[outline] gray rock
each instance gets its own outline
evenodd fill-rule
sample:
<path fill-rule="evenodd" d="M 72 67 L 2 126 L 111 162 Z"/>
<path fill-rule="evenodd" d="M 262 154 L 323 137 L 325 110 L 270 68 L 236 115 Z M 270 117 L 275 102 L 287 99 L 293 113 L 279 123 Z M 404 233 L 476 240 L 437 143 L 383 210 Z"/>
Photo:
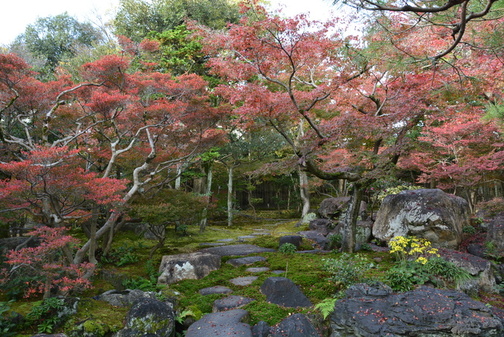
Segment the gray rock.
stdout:
<path fill-rule="evenodd" d="M 245 276 L 243 277 L 239 277 L 229 280 L 232 284 L 240 286 L 246 286 L 251 284 L 256 280 L 259 278 L 256 276 Z"/>
<path fill-rule="evenodd" d="M 253 301 L 254 301 L 254 299 L 241 296 L 238 296 L 232 295 L 230 296 L 216 300 L 213 305 L 212 312 L 217 312 L 226 311 L 232 309 L 237 309 Z"/>
<path fill-rule="evenodd" d="M 104 301 L 114 306 L 130 306 L 134 303 L 141 299 L 146 298 L 156 299 L 156 294 L 153 292 L 145 292 L 138 289 L 131 290 L 127 289 L 123 291 L 111 290 L 107 291 L 95 297 L 96 300 Z"/>
<path fill-rule="evenodd" d="M 227 294 L 232 292 L 232 290 L 230 288 L 222 286 L 214 286 L 212 287 L 204 288 L 199 290 L 199 293 L 202 295 L 221 294 Z"/>
<path fill-rule="evenodd" d="M 289 316 L 276 326 L 271 328 L 270 333 L 267 337 L 282 337 L 286 336 L 291 337 L 321 337 L 321 334 L 319 334 L 308 318 L 302 314 L 294 314 Z"/>
<path fill-rule="evenodd" d="M 270 277 L 264 281 L 261 287 L 261 292 L 265 295 L 268 302 L 285 307 L 308 307 L 312 305 L 310 301 L 290 279 L 283 277 Z"/>
<path fill-rule="evenodd" d="M 196 253 L 163 256 L 159 270 L 160 275 L 158 278 L 158 284 L 172 284 L 184 279 L 200 279 L 208 275 L 211 271 L 218 270 L 221 266 L 221 259 L 219 255 L 201 252 L 194 252 Z"/>
<path fill-rule="evenodd" d="M 215 254 L 221 256 L 234 256 L 254 254 L 266 252 L 273 252 L 276 250 L 260 247 L 255 245 L 247 244 L 238 244 L 234 245 L 230 245 L 219 247 L 213 247 L 202 249 L 200 252 Z"/>
<path fill-rule="evenodd" d="M 226 263 L 230 264 L 236 267 L 244 265 L 249 265 L 258 262 L 265 261 L 266 259 L 265 257 L 257 256 L 248 256 L 250 257 L 246 257 L 231 259 L 226 262 Z"/>
<path fill-rule="evenodd" d="M 361 284 L 357 284 L 350 287 L 345 298 L 336 302 L 334 310 L 330 317 L 332 333 L 331 337 L 336 337 L 413 336 L 445 337 L 454 336 L 475 336 L 502 337 L 503 325 L 503 320 L 484 304 L 473 300 L 467 295 L 459 291 L 437 289 L 422 286 L 409 292 L 396 294 L 391 292 L 386 286 Z"/>
<path fill-rule="evenodd" d="M 438 189 L 418 189 L 420 190 L 404 191 L 398 194 L 390 195 L 385 198 L 376 216 L 376 220 L 373 227 L 373 235 L 380 240 L 387 241 L 396 236 L 414 236 L 429 240 L 434 247 L 442 247 L 456 249 L 462 240 L 462 228 L 469 224 L 469 207 L 467 202 L 462 198 L 448 194 Z"/>
<path fill-rule="evenodd" d="M 127 315 L 125 328 L 121 330 L 117 333 L 116 337 L 147 337 L 170 337 L 174 335 L 175 327 L 175 314 L 172 308 L 167 303 L 152 299 L 141 299 L 132 306 Z"/>
<path fill-rule="evenodd" d="M 268 337 L 270 332 L 270 326 L 265 321 L 261 321 L 252 327 L 252 336 L 255 337 Z"/>
<path fill-rule="evenodd" d="M 233 336 L 252 337 L 250 325 L 242 322 L 248 319 L 248 312 L 242 309 L 236 309 L 227 311 L 209 314 L 206 315 L 201 319 L 191 325 L 187 331 L 185 337 L 200 337 L 223 336 Z"/>
<path fill-rule="evenodd" d="M 246 272 L 255 273 L 260 273 L 265 272 L 270 270 L 270 268 L 266 267 L 251 267 L 246 269 Z"/>
<path fill-rule="evenodd" d="M 490 221 L 487 232 L 486 243 L 486 255 L 493 257 L 504 257 L 504 213 L 500 213 Z"/>
<path fill-rule="evenodd" d="M 303 240 L 303 237 L 299 235 L 287 235 L 285 236 L 281 236 L 279 239 L 279 247 L 286 243 L 289 243 L 294 245 L 298 250 Z"/>
<path fill-rule="evenodd" d="M 473 278 L 462 282 L 459 284 L 457 289 L 466 292 L 468 295 L 473 296 L 477 295 L 480 291 L 489 292 L 494 292 L 495 290 L 496 283 L 493 266 L 491 262 L 485 259 L 470 254 L 448 249 L 439 249 L 439 253 L 444 259 L 453 263 L 459 267 L 467 271 Z"/>

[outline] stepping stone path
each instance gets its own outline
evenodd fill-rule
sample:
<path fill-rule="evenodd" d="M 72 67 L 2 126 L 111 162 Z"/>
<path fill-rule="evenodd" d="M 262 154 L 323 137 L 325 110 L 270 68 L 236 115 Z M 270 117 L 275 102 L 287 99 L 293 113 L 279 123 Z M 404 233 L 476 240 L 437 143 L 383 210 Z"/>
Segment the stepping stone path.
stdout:
<path fill-rule="evenodd" d="M 247 297 L 231 295 L 225 298 L 214 301 L 212 313 L 213 312 L 217 312 L 226 311 L 232 309 L 237 309 L 255 300 Z"/>
<path fill-rule="evenodd" d="M 227 311 L 209 314 L 205 315 L 199 320 L 190 326 L 186 333 L 186 337 L 199 337 L 222 336 L 235 336 L 252 337 L 250 325 L 241 322 L 248 317 L 248 312 L 242 309 L 235 309 Z"/>
<path fill-rule="evenodd" d="M 199 293 L 202 295 L 221 294 L 227 294 L 232 292 L 232 289 L 229 288 L 224 286 L 214 286 L 212 287 L 204 288 L 199 290 Z"/>
<path fill-rule="evenodd" d="M 254 263 L 262 261 L 266 261 L 266 258 L 265 258 L 261 256 L 251 256 L 247 257 L 239 258 L 228 260 L 226 263 L 230 264 L 236 267 L 244 265 L 250 265 Z"/>
<path fill-rule="evenodd" d="M 202 252 L 214 254 L 221 256 L 235 256 L 255 254 L 259 253 L 268 252 L 274 252 L 275 249 L 264 248 L 256 245 L 246 244 L 238 244 L 234 245 L 229 245 L 218 247 L 214 247 L 206 248 L 199 251 Z"/>
<path fill-rule="evenodd" d="M 245 276 L 243 277 L 239 277 L 229 280 L 232 284 L 239 286 L 246 286 L 251 284 L 256 280 L 259 278 L 256 276 Z"/>
<path fill-rule="evenodd" d="M 249 267 L 251 268 L 247 268 L 246 271 L 252 273 L 258 273 L 265 272 L 270 270 L 270 268 L 266 267 Z"/>

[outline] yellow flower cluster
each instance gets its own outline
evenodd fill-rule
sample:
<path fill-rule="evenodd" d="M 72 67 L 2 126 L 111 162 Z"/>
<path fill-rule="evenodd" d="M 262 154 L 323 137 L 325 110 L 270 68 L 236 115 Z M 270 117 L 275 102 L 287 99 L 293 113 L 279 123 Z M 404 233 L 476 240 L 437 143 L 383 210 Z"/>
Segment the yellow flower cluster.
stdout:
<path fill-rule="evenodd" d="M 437 248 L 431 248 L 431 242 L 427 240 L 419 238 L 413 237 L 415 236 L 410 237 L 396 236 L 390 240 L 388 244 L 390 249 L 389 253 L 396 255 L 399 260 L 404 261 L 411 259 L 419 263 L 424 264 L 428 261 L 428 257 L 433 256 L 439 256 Z"/>

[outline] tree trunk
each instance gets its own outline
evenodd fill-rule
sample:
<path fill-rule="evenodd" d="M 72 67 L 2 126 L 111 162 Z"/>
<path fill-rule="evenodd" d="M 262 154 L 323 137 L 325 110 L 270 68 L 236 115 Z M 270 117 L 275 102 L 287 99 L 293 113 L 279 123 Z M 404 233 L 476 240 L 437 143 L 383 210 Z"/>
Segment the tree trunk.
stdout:
<path fill-rule="evenodd" d="M 207 179 L 205 195 L 207 198 L 207 205 L 209 205 L 211 201 L 213 176 L 213 172 L 212 165 L 208 165 L 207 175 Z M 200 232 L 204 231 L 207 225 L 208 219 L 207 220 L 208 211 L 208 207 L 209 206 L 205 207 L 202 213 L 202 218 L 200 222 Z"/>
<path fill-rule="evenodd" d="M 234 169 L 232 165 L 231 164 L 228 168 L 228 188 L 227 203 L 228 223 L 227 221 L 228 226 L 232 226 L 233 218 L 233 173 Z"/>
<path fill-rule="evenodd" d="M 355 250 L 355 239 L 357 219 L 358 219 L 360 207 L 362 196 L 362 191 L 361 187 L 357 184 L 353 184 L 353 190 L 351 198 L 346 212 L 344 218 L 343 226 L 342 249 L 344 252 L 353 253 Z"/>
<path fill-rule="evenodd" d="M 300 197 L 302 201 L 302 211 L 301 218 L 304 218 L 308 213 L 310 209 L 310 198 L 309 193 L 308 176 L 306 172 L 300 169 L 298 169 L 299 176 L 300 192 Z"/>

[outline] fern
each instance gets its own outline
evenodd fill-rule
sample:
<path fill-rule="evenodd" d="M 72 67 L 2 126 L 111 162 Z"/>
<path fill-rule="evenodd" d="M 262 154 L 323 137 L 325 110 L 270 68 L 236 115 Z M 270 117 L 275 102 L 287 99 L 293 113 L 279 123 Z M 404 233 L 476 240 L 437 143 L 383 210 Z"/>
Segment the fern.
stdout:
<path fill-rule="evenodd" d="M 315 305 L 315 309 L 320 311 L 323 316 L 324 320 L 325 319 L 334 311 L 335 305 L 337 298 L 326 298 L 319 303 Z"/>

